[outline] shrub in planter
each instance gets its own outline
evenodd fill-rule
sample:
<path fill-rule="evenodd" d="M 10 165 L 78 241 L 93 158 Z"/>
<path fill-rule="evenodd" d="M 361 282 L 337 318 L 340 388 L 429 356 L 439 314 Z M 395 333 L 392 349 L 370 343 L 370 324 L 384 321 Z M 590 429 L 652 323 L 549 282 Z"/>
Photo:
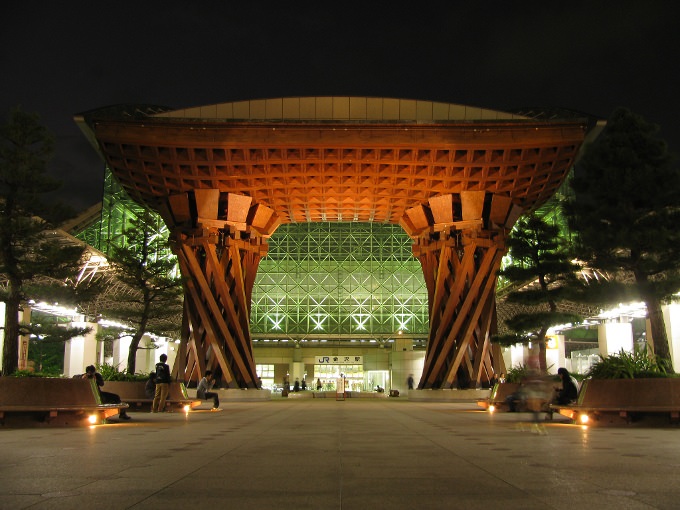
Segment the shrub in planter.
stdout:
<path fill-rule="evenodd" d="M 97 366 L 97 370 L 101 373 L 102 377 L 105 381 L 144 381 L 148 379 L 148 374 L 130 374 L 124 371 L 118 371 L 117 367 L 105 363 Z"/>
<path fill-rule="evenodd" d="M 614 354 L 604 357 L 601 356 L 599 361 L 591 367 L 586 376 L 595 379 L 627 379 L 661 377 L 672 377 L 674 374 L 669 373 L 669 361 L 651 354 L 649 354 L 646 346 L 643 348 L 636 348 L 632 353 L 621 350 L 618 354 Z"/>

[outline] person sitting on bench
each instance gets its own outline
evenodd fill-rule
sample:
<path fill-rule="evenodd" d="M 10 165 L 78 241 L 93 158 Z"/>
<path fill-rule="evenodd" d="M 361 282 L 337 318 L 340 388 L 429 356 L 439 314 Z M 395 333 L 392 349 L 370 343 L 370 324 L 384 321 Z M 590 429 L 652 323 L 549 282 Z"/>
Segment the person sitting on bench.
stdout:
<path fill-rule="evenodd" d="M 202 400 L 213 399 L 213 410 L 219 409 L 219 398 L 217 393 L 210 391 L 215 383 L 214 379 L 210 370 L 206 370 L 205 375 L 198 384 L 197 389 L 197 398 Z"/>
<path fill-rule="evenodd" d="M 555 387 L 556 392 L 555 403 L 559 405 L 567 405 L 576 400 L 578 396 L 578 390 L 576 384 L 567 369 L 563 367 L 560 367 L 557 372 L 561 380 L 561 387 Z"/>
<path fill-rule="evenodd" d="M 96 385 L 100 395 L 101 401 L 105 404 L 120 404 L 121 400 L 118 394 L 102 391 L 101 388 L 104 384 L 104 380 L 102 376 L 96 369 L 94 365 L 90 365 L 86 367 L 86 372 L 82 376 L 82 378 L 89 379 L 93 379 L 96 381 Z M 125 420 L 129 420 L 130 418 L 125 409 L 120 409 L 119 414 L 119 419 Z"/>
<path fill-rule="evenodd" d="M 155 396 L 156 380 L 156 372 L 151 372 L 146 382 L 145 387 L 145 394 L 148 399 L 153 400 Z"/>

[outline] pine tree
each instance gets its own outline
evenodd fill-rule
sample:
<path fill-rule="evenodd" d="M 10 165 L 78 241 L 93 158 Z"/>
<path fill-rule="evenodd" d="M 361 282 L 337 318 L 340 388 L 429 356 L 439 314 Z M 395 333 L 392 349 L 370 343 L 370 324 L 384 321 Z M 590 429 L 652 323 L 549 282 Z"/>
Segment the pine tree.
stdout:
<path fill-rule="evenodd" d="M 578 256 L 590 266 L 613 274 L 633 275 L 628 282 L 623 279 L 600 283 L 600 298 L 615 303 L 627 298 L 645 301 L 651 329 L 655 354 L 670 363 L 670 351 L 661 308 L 662 302 L 680 289 L 680 170 L 674 163 L 665 143 L 658 135 L 659 128 L 623 107 L 613 113 L 601 135 L 587 148 L 570 184 L 575 196 L 566 204 L 565 211 L 574 232 Z"/>
<path fill-rule="evenodd" d="M 47 129 L 41 125 L 37 115 L 24 112 L 17 108 L 10 112 L 6 123 L 0 126 L 0 273 L 5 281 L 0 297 L 6 304 L 2 373 L 6 375 L 14 374 L 18 365 L 18 336 L 31 333 L 31 324 L 19 324 L 18 312 L 29 298 L 36 299 L 47 295 L 63 297 L 73 291 L 73 286 L 66 284 L 67 279 L 77 273 L 83 250 L 82 246 L 64 244 L 49 228 L 64 219 L 65 207 L 47 202 L 44 196 L 60 187 L 60 182 L 47 174 L 47 167 L 53 153 L 54 139 Z"/>
<path fill-rule="evenodd" d="M 130 293 L 119 297 L 117 304 L 113 308 L 106 310 L 107 314 L 133 324 L 135 328 L 130 345 L 127 364 L 127 372 L 134 375 L 136 368 L 136 353 L 143 335 L 150 331 L 162 333 L 169 321 L 182 315 L 182 279 L 175 275 L 175 259 L 168 257 L 169 247 L 167 238 L 159 233 L 158 220 L 148 210 L 143 210 L 137 217 L 131 220 L 131 226 L 123 231 L 124 243 L 120 246 L 112 246 L 109 261 L 116 270 L 117 279 L 129 287 Z"/>
<path fill-rule="evenodd" d="M 507 240 L 511 264 L 499 273 L 510 282 L 521 285 L 521 289 L 508 293 L 507 302 L 521 304 L 530 311 L 522 312 L 505 321 L 514 334 L 495 337 L 495 341 L 504 345 L 512 345 L 518 343 L 536 343 L 539 347 L 539 363 L 541 372 L 547 372 L 546 351 L 546 334 L 551 326 L 579 321 L 580 317 L 572 313 L 560 311 L 559 302 L 566 299 L 565 292 L 573 279 L 577 266 L 571 262 L 561 240 L 559 227 L 551 224 L 536 215 L 529 215 L 519 220 Z"/>

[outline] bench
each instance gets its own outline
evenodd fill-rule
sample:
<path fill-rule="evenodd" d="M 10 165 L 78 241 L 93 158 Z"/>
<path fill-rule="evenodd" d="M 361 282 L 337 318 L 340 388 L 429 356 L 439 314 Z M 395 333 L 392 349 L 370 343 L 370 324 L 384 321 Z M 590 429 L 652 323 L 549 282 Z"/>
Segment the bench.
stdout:
<path fill-rule="evenodd" d="M 487 398 L 478 399 L 476 404 L 488 410 L 503 410 L 508 411 L 506 399 L 514 393 L 516 393 L 520 386 L 520 383 L 512 383 L 507 382 L 503 383 L 496 383 Z"/>
<path fill-rule="evenodd" d="M 146 381 L 106 381 L 101 391 L 106 391 L 118 394 L 122 401 L 130 405 L 130 411 L 150 411 L 153 402 L 153 398 L 148 398 L 145 392 Z M 175 381 L 170 383 L 169 392 L 166 401 L 166 408 L 183 410 L 188 405 L 191 409 L 198 406 L 203 402 L 199 399 L 193 399 L 189 397 L 184 383 Z"/>
<path fill-rule="evenodd" d="M 94 380 L 29 377 L 0 377 L 0 423 L 5 424 L 10 417 L 19 421 L 29 421 L 55 424 L 70 425 L 77 424 L 81 425 L 90 424 L 90 416 L 95 415 L 94 422 L 99 423 L 110 417 L 118 414 L 120 410 L 128 407 L 127 403 L 117 404 L 103 404 Z"/>
<path fill-rule="evenodd" d="M 516 400 L 518 406 L 517 410 L 521 412 L 530 411 L 544 412 L 549 413 L 554 390 L 553 389 L 557 384 L 554 379 L 554 376 L 543 376 L 526 381 L 526 388 L 535 394 L 532 396 L 527 395 L 525 398 Z M 484 399 L 478 399 L 476 404 L 491 411 L 509 411 L 507 398 L 521 390 L 523 384 L 506 382 L 504 383 L 496 383 L 492 389 L 488 398 Z"/>
<path fill-rule="evenodd" d="M 584 423 L 590 419 L 601 420 L 608 417 L 619 417 L 630 423 L 637 415 L 653 414 L 667 414 L 671 421 L 677 422 L 680 418 L 680 378 L 641 378 L 639 379 L 590 379 L 583 381 L 576 403 L 569 405 L 551 405 L 551 410 L 569 418 L 573 421 L 580 421 Z"/>

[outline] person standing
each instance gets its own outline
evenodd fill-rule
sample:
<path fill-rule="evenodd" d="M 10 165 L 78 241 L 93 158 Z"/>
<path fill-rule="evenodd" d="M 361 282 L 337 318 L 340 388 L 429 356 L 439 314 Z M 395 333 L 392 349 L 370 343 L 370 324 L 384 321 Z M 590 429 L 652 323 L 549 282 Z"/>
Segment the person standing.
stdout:
<path fill-rule="evenodd" d="M 219 406 L 219 397 L 217 393 L 209 391 L 212 389 L 215 382 L 211 370 L 206 370 L 204 377 L 200 381 L 197 387 L 197 398 L 202 400 L 213 399 L 213 410 L 218 410 Z"/>
<path fill-rule="evenodd" d="M 169 391 L 169 387 L 171 380 L 171 375 L 169 366 L 165 363 L 167 359 L 167 354 L 161 354 L 158 362 L 155 367 L 156 381 L 155 393 L 152 408 L 152 413 L 161 412 L 165 412 L 165 404 Z"/>
<path fill-rule="evenodd" d="M 408 388 L 409 390 L 413 390 L 414 388 L 414 379 L 413 374 L 410 374 L 407 380 Z"/>

